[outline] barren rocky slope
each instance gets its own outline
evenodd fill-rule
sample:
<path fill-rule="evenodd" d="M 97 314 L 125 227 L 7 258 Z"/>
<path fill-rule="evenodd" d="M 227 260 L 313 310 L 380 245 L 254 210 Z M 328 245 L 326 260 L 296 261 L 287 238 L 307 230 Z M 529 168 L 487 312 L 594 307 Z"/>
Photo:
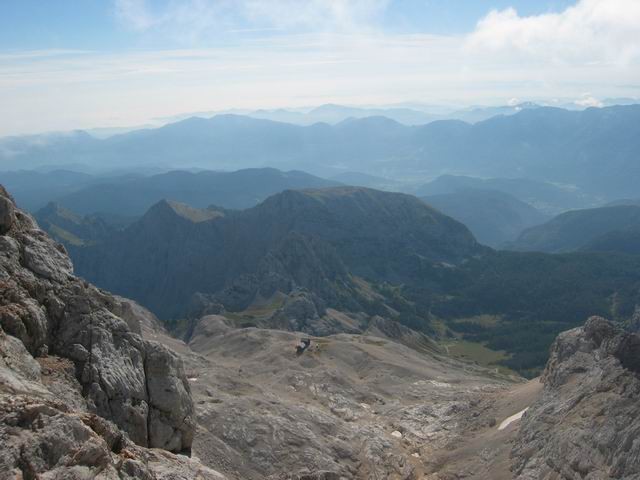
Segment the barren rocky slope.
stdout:
<path fill-rule="evenodd" d="M 560 478 L 569 480 L 640 479 L 640 336 L 624 332 L 600 317 L 591 317 L 584 326 L 562 333 L 553 345 L 550 359 L 542 378 L 545 385 L 542 395 L 524 415 L 513 453 L 515 478 L 519 480 L 548 480 Z"/>
<path fill-rule="evenodd" d="M 383 325 L 377 325 L 362 335 L 341 334 L 324 337 L 311 337 L 311 347 L 301 355 L 296 355 L 294 347 L 301 337 L 297 333 L 255 328 L 234 328 L 230 320 L 218 315 L 201 318 L 188 345 L 179 346 L 160 329 L 145 327 L 146 336 L 168 342 L 183 354 L 196 405 L 198 427 L 193 446 L 194 454 L 209 466 L 234 479 L 437 479 L 465 477 L 478 479 L 509 478 L 509 449 L 515 429 L 497 430 L 501 421 L 529 405 L 539 389 L 538 381 L 526 383 L 471 365 L 452 360 L 436 349 L 418 351 L 398 343 L 382 334 Z"/>
<path fill-rule="evenodd" d="M 1 478 L 26 478 L 162 478 L 168 468 L 176 478 L 192 478 L 199 471 L 209 478 L 216 478 L 216 474 L 194 461 L 167 453 L 190 451 L 195 425 L 193 402 L 181 359 L 161 344 L 144 340 L 139 333 L 139 323 L 122 301 L 73 276 L 71 263 L 63 248 L 47 237 L 29 216 L 16 209 L 11 197 L 0 186 L 0 437 L 2 441 L 0 460 Z"/>

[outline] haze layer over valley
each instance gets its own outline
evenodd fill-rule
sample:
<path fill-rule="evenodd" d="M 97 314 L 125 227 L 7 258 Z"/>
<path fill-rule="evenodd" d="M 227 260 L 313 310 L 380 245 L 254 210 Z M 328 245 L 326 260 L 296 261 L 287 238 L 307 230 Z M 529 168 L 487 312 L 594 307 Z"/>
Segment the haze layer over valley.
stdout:
<path fill-rule="evenodd" d="M 450 173 L 488 177 L 525 177 L 541 181 L 573 186 L 587 195 L 612 199 L 633 196 L 635 186 L 632 180 L 637 175 L 635 157 L 639 144 L 640 106 L 628 105 L 574 111 L 545 107 L 525 109 L 509 116 L 499 115 L 472 125 L 458 120 L 438 121 L 419 126 L 405 126 L 385 117 L 348 118 L 335 125 L 319 123 L 306 127 L 236 115 L 219 115 L 209 119 L 195 117 L 154 129 L 139 130 L 98 140 L 83 132 L 39 137 L 17 137 L 4 140 L 0 152 L 3 169 L 31 168 L 52 165 L 84 165 L 88 168 L 111 171 L 134 165 L 138 168 L 198 168 L 231 170 L 246 167 L 271 167 L 303 170 L 327 177 L 346 171 L 357 171 L 400 180 L 425 181 L 445 173 Z M 616 147 L 616 156 L 609 156 L 611 145 Z"/>

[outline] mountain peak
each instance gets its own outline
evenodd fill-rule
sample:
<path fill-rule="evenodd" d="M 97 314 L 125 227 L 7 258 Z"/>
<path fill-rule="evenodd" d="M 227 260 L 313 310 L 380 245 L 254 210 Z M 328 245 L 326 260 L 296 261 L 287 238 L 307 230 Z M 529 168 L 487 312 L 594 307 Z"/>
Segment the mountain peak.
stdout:
<path fill-rule="evenodd" d="M 220 217 L 225 215 L 221 211 L 213 208 L 199 209 L 192 207 L 186 204 L 166 199 L 162 199 L 150 208 L 148 212 L 143 217 L 147 219 L 153 219 L 173 217 L 179 217 L 193 223 L 200 223 Z"/>

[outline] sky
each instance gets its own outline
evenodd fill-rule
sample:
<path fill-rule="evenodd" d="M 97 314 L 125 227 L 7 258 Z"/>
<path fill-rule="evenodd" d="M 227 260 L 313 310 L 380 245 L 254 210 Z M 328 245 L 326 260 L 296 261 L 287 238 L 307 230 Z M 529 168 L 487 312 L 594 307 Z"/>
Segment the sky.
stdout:
<path fill-rule="evenodd" d="M 327 103 L 358 105 L 418 104 L 423 105 L 495 105 L 518 101 L 575 102 L 596 106 L 607 97 L 640 97 L 640 0 L 80 0 L 0 0 L 0 136 L 82 128 L 140 125 L 157 118 L 188 112 L 311 106 Z"/>

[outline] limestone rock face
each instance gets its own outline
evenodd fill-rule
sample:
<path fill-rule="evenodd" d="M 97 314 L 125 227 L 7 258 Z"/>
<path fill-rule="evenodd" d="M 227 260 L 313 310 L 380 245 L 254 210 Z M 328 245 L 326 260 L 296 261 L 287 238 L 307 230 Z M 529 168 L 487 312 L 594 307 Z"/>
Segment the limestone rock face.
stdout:
<path fill-rule="evenodd" d="M 520 431 L 512 453 L 515 477 L 520 480 L 565 479 L 629 479 L 640 478 L 640 369 L 640 336 L 622 331 L 601 317 L 591 317 L 584 326 L 562 333 L 552 346 L 551 355 L 542 379 L 544 383 L 543 395 L 523 416 Z"/>
<path fill-rule="evenodd" d="M 182 480 L 200 479 L 205 480 L 225 480 L 224 476 L 202 465 L 198 460 L 157 450 L 151 450 L 135 445 L 112 423 L 94 414 L 69 412 L 63 404 L 50 400 L 35 399 L 31 396 L 12 396 L 0 395 L 0 417 L 2 421 L 3 447 L 0 451 L 0 478 L 86 479 L 157 480 L 163 479 Z"/>
<path fill-rule="evenodd" d="M 192 444 L 195 427 L 194 411 L 189 384 L 186 378 L 182 362 L 179 357 L 161 344 L 153 342 L 146 342 L 146 349 L 145 368 L 147 387 L 150 401 L 149 422 L 149 446 L 174 451 L 179 451 Z"/>
<path fill-rule="evenodd" d="M 3 187 L 0 191 L 0 234 L 3 234 L 9 231 L 15 221 L 15 209 L 13 203 L 6 192 Z"/>
<path fill-rule="evenodd" d="M 80 395 L 82 389 L 78 380 L 67 372 L 69 365 L 73 373 L 73 364 L 67 359 L 51 355 L 34 359 L 20 340 L 0 330 L 0 436 L 2 443 L 0 450 L 0 478 L 33 479 L 101 479 L 190 480 L 196 478 L 206 480 L 224 480 L 224 476 L 202 465 L 199 461 L 162 450 L 144 448 L 133 443 L 125 432 L 114 423 L 90 411 L 90 405 Z"/>
<path fill-rule="evenodd" d="M 34 357 L 44 357 L 48 354 L 70 360 L 89 412 L 113 422 L 138 445 L 156 447 L 178 452 L 190 450 L 194 432 L 193 403 L 181 359 L 166 348 L 143 339 L 139 334 L 138 310 L 125 302 L 73 276 L 71 263 L 63 247 L 50 239 L 28 215 L 18 210 L 4 189 L 0 188 L 0 248 L 0 332 L 7 355 L 3 357 L 5 375 L 0 377 L 0 390 L 11 392 L 39 390 L 32 385 L 38 378 Z M 69 438 L 82 442 L 89 441 L 79 423 L 77 428 L 70 425 Z M 16 355 L 25 361 L 9 363 Z M 33 467 L 38 471 L 53 465 L 41 465 Z M 51 426 L 55 424 L 53 413 Z M 21 340 L 22 347 L 15 342 Z"/>

